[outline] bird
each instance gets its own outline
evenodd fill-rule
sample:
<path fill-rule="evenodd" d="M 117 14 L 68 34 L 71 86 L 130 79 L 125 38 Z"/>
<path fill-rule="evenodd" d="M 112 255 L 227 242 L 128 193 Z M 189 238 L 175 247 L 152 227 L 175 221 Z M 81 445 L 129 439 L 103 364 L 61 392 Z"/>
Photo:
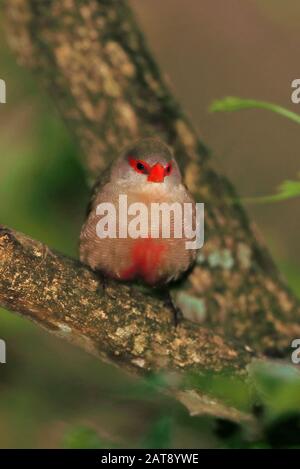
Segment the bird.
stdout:
<path fill-rule="evenodd" d="M 197 249 L 186 249 L 186 237 L 176 238 L 172 236 L 175 221 L 174 214 L 170 211 L 170 222 L 171 232 L 169 237 L 163 237 L 162 227 L 150 226 L 152 220 L 139 218 L 140 223 L 145 222 L 149 229 L 148 235 L 131 237 L 127 236 L 100 237 L 97 233 L 97 226 L 100 217 L 97 213 L 97 207 L 102 204 L 113 204 L 115 211 L 112 215 L 116 215 L 117 228 L 120 229 L 120 195 L 126 196 L 128 205 L 140 203 L 150 211 L 152 203 L 164 203 L 171 204 L 175 202 L 182 207 L 187 203 L 192 205 L 193 223 L 195 218 L 195 201 L 183 182 L 181 173 L 171 148 L 158 137 L 147 137 L 134 142 L 121 151 L 119 155 L 99 177 L 94 186 L 87 212 L 87 216 L 80 233 L 80 260 L 95 271 L 100 272 L 103 276 L 125 282 L 137 281 L 152 287 L 160 287 L 177 280 L 194 264 L 197 253 Z M 153 228 L 158 229 L 156 237 L 150 236 Z"/>

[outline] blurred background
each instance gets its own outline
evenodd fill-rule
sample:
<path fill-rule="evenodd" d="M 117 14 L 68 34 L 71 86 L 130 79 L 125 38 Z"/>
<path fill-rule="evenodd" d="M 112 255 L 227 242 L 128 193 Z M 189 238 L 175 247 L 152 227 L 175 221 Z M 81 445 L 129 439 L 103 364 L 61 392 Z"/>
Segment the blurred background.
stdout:
<path fill-rule="evenodd" d="M 255 110 L 226 114 L 208 114 L 208 108 L 213 100 L 229 95 L 275 102 L 300 114 L 300 106 L 291 103 L 291 81 L 300 77 L 298 61 L 300 3 L 296 0 L 226 0 L 130 0 L 153 52 L 174 91 L 195 124 L 200 136 L 211 149 L 217 166 L 230 178 L 242 197 L 270 195 L 284 179 L 295 179 L 300 169 L 299 160 L 300 134 L 298 125 L 267 111 Z M 107 366 L 69 345 L 63 343 L 21 318 L 1 310 L 0 319 L 0 338 L 7 341 L 7 365 L 0 365 L 0 448 L 32 447 L 110 446 L 212 447 L 220 445 L 216 436 L 216 423 L 207 418 L 190 419 L 180 406 L 157 393 L 152 382 L 140 383 Z M 0 12 L 0 78 L 7 82 L 7 104 L 0 104 L 0 222 L 32 236 L 69 255 L 77 256 L 77 241 L 88 198 L 88 191 L 77 148 L 64 126 L 51 101 L 28 71 L 18 66 L 5 41 L 3 17 Z M 300 231 L 299 198 L 279 203 L 249 206 L 248 210 L 264 236 L 270 249 L 292 288 L 300 295 Z"/>

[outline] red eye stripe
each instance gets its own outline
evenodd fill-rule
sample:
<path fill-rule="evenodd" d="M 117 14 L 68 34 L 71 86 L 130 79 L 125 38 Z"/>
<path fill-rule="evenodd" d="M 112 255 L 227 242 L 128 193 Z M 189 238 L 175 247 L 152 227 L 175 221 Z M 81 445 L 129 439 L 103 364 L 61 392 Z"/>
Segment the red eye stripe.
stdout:
<path fill-rule="evenodd" d="M 164 172 L 165 176 L 169 176 L 171 174 L 172 170 L 172 164 L 170 163 L 168 163 L 164 169 Z"/>
<path fill-rule="evenodd" d="M 141 160 L 138 160 L 131 158 L 128 159 L 130 165 L 136 172 L 144 174 L 149 174 L 151 168 L 150 168 L 149 164 Z"/>
<path fill-rule="evenodd" d="M 148 174 L 148 176 L 151 172 L 152 167 L 149 164 L 142 160 L 132 158 L 128 158 L 128 161 L 131 167 L 137 172 L 143 174 Z M 164 176 L 168 176 L 171 174 L 172 170 L 172 163 L 170 162 L 165 166 L 164 171 Z"/>

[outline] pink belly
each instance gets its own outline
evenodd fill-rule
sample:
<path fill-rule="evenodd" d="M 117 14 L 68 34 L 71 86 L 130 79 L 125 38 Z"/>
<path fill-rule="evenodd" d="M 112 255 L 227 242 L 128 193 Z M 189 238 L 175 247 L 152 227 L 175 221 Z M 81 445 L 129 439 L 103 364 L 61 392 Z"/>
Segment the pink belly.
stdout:
<path fill-rule="evenodd" d="M 129 266 L 121 272 L 120 277 L 121 280 L 131 280 L 135 278 L 142 278 L 146 283 L 153 284 L 157 283 L 160 279 L 163 264 L 166 257 L 167 244 L 160 240 L 147 238 L 148 239 L 139 239 L 134 242 L 132 248 Z"/>

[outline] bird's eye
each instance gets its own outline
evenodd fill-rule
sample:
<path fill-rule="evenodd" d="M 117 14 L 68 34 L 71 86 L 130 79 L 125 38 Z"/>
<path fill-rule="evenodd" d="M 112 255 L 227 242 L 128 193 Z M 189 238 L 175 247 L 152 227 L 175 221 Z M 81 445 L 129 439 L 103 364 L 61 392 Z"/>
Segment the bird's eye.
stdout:
<path fill-rule="evenodd" d="M 128 158 L 130 159 L 128 160 L 130 165 L 136 172 L 144 174 L 149 174 L 149 165 L 145 162 L 140 160 L 136 160 L 132 158 Z"/>
<path fill-rule="evenodd" d="M 172 166 L 170 162 L 165 168 L 165 174 L 166 176 L 170 175 L 172 170 Z"/>
<path fill-rule="evenodd" d="M 136 165 L 136 167 L 139 171 L 143 171 L 145 170 L 145 166 L 141 163 L 139 161 Z"/>

